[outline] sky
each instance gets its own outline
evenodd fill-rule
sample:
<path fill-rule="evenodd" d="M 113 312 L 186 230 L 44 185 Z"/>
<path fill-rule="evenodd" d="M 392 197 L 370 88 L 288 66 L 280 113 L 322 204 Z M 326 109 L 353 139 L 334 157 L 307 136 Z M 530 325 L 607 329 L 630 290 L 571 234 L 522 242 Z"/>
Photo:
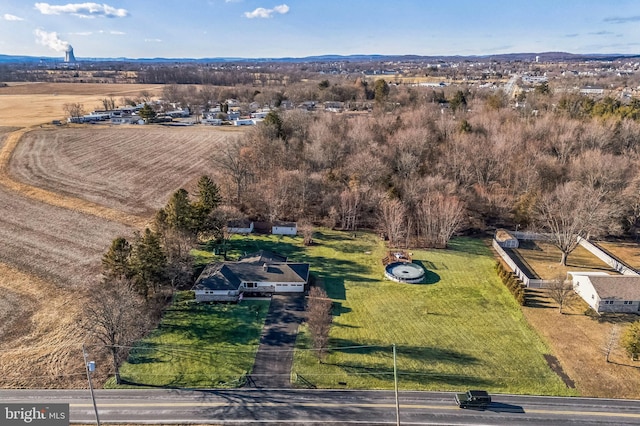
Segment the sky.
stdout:
<path fill-rule="evenodd" d="M 331 54 L 436 55 L 485 55 L 490 54 L 559 51 L 574 53 L 607 53 L 640 54 L 640 0 L 337 0 L 105 0 L 101 2 L 35 2 L 27 0 L 1 0 L 0 5 L 0 54 L 57 57 L 63 57 L 67 45 L 72 45 L 76 58 L 204 58 L 227 57 L 263 58 L 300 57 Z"/>

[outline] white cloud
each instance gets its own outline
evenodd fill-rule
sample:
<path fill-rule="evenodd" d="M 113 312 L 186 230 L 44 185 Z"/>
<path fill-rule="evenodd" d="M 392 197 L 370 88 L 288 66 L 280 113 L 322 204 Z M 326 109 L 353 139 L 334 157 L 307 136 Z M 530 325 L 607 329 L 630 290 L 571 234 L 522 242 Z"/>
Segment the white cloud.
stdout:
<path fill-rule="evenodd" d="M 65 51 L 69 45 L 69 43 L 65 41 L 61 40 L 56 32 L 47 32 L 41 29 L 37 29 L 33 32 L 36 37 L 36 41 L 40 44 L 48 47 L 56 51 L 61 52 Z"/>
<path fill-rule="evenodd" d="M 152 38 L 154 39 L 148 38 L 144 39 L 145 42 L 153 42 L 158 43 L 162 42 L 162 40 L 157 38 Z"/>
<path fill-rule="evenodd" d="M 113 35 L 124 35 L 127 33 L 120 31 L 110 31 L 110 34 Z"/>
<path fill-rule="evenodd" d="M 275 7 L 271 9 L 262 8 L 262 7 L 256 9 L 251 12 L 245 12 L 244 16 L 249 19 L 259 18 L 263 18 L 263 19 L 272 17 L 274 13 L 283 14 L 288 13 L 290 9 L 288 5 L 282 4 Z"/>
<path fill-rule="evenodd" d="M 128 16 L 128 11 L 124 9 L 120 9 L 104 4 L 85 2 L 87 3 L 71 3 L 64 5 L 51 5 L 47 3 L 35 3 L 35 8 L 39 10 L 42 14 L 49 15 L 71 14 L 72 15 L 83 18 L 105 17 L 112 18 L 120 18 Z"/>
<path fill-rule="evenodd" d="M 77 32 L 69 33 L 69 35 L 86 36 L 92 35 L 94 33 L 90 31 L 85 31 L 87 32 Z"/>
<path fill-rule="evenodd" d="M 5 20 L 8 21 L 23 21 L 24 19 L 14 15 L 9 14 L 5 14 L 1 17 Z"/>

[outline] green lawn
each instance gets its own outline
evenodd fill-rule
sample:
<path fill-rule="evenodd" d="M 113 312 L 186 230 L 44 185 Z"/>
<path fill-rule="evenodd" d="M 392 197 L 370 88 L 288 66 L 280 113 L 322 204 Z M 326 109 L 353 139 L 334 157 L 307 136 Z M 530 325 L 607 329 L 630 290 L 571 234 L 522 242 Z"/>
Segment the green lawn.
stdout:
<path fill-rule="evenodd" d="M 393 387 L 392 343 L 396 345 L 400 389 L 453 390 L 468 388 L 485 388 L 492 391 L 515 393 L 573 395 L 547 365 L 542 355 L 550 350 L 529 326 L 509 292 L 499 281 L 494 269 L 495 261 L 484 242 L 476 239 L 460 238 L 453 240 L 449 250 L 413 250 L 414 262 L 422 263 L 428 270 L 427 284 L 401 284 L 384 280 L 381 259 L 386 250 L 372 235 L 343 240 L 344 234 L 327 233 L 307 252 L 330 297 L 334 299 L 334 320 L 330 344 L 335 348 L 321 365 L 309 349 L 309 338 L 304 326 L 299 336 L 293 371 L 305 380 L 319 387 L 378 388 L 389 389 Z"/>
<path fill-rule="evenodd" d="M 269 306 L 269 301 L 244 301 L 238 305 L 220 305 L 197 304 L 184 301 L 175 303 L 166 313 L 158 329 L 137 344 L 130 354 L 128 361 L 121 368 L 122 379 L 137 385 L 171 387 L 236 387 L 245 374 L 251 370 L 258 346 L 260 335 Z M 104 387 L 116 387 L 112 378 Z"/>
<path fill-rule="evenodd" d="M 509 292 L 500 282 L 494 268 L 495 260 L 484 241 L 467 238 L 453 239 L 448 250 L 412 250 L 414 261 L 428 269 L 426 284 L 400 284 L 385 280 L 381 260 L 386 254 L 385 246 L 375 234 L 322 230 L 314 235 L 315 245 L 303 247 L 301 237 L 275 236 L 233 236 L 227 256 L 234 258 L 262 249 L 280 252 L 293 260 L 309 262 L 314 275 L 334 301 L 334 323 L 331 333 L 331 351 L 323 364 L 319 364 L 311 351 L 306 326 L 301 326 L 292 370 L 300 385 L 306 381 L 325 388 L 393 388 L 392 344 L 396 344 L 400 389 L 455 390 L 467 388 L 484 388 L 496 392 L 532 394 L 575 395 L 547 365 L 543 357 L 550 350 L 529 326 Z M 123 377 L 130 381 L 156 386 L 234 386 L 243 374 L 251 369 L 267 307 L 266 303 L 244 301 L 241 305 L 197 305 L 181 302 L 168 311 L 159 329 L 142 342 L 122 369 Z M 254 306 L 262 306 L 257 317 Z"/>

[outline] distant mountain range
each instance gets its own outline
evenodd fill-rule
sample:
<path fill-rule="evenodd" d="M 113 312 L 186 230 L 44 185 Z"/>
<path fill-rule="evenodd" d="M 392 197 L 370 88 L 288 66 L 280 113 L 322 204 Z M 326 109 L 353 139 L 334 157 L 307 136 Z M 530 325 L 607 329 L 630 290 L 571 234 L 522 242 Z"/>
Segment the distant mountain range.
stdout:
<path fill-rule="evenodd" d="M 227 57 L 205 58 L 126 58 L 122 57 L 114 58 L 77 58 L 79 62 L 132 62 L 155 63 L 209 63 L 232 62 L 247 62 L 251 63 L 270 62 L 293 63 L 316 62 L 337 62 L 341 61 L 356 62 L 414 61 L 437 62 L 435 61 L 453 62 L 472 61 L 472 62 L 492 60 L 507 62 L 508 61 L 534 61 L 537 55 L 540 61 L 576 61 L 599 60 L 611 60 L 640 58 L 640 54 L 633 55 L 623 54 L 575 54 L 564 52 L 544 52 L 540 53 L 517 53 L 463 56 L 459 55 L 426 56 L 414 55 L 366 55 L 362 54 L 356 55 L 326 55 L 302 57 L 260 58 Z M 36 63 L 63 62 L 63 57 L 46 57 L 6 55 L 0 54 L 0 63 Z"/>

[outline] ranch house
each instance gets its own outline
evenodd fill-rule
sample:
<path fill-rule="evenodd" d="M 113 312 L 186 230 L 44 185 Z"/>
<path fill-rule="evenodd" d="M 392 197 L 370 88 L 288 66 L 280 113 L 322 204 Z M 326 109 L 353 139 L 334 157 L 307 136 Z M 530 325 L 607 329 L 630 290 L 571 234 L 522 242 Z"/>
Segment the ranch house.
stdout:
<path fill-rule="evenodd" d="M 237 302 L 242 295 L 269 295 L 275 293 L 297 293 L 304 292 L 309 276 L 309 263 L 288 262 L 285 256 L 266 251 L 261 251 L 245 257 L 236 262 L 215 262 L 207 265 L 198 278 L 193 288 L 197 302 Z"/>
<path fill-rule="evenodd" d="M 640 312 L 640 276 L 610 275 L 603 272 L 568 272 L 568 278 L 572 280 L 573 288 L 580 297 L 593 309 L 599 313 L 636 313 Z"/>

